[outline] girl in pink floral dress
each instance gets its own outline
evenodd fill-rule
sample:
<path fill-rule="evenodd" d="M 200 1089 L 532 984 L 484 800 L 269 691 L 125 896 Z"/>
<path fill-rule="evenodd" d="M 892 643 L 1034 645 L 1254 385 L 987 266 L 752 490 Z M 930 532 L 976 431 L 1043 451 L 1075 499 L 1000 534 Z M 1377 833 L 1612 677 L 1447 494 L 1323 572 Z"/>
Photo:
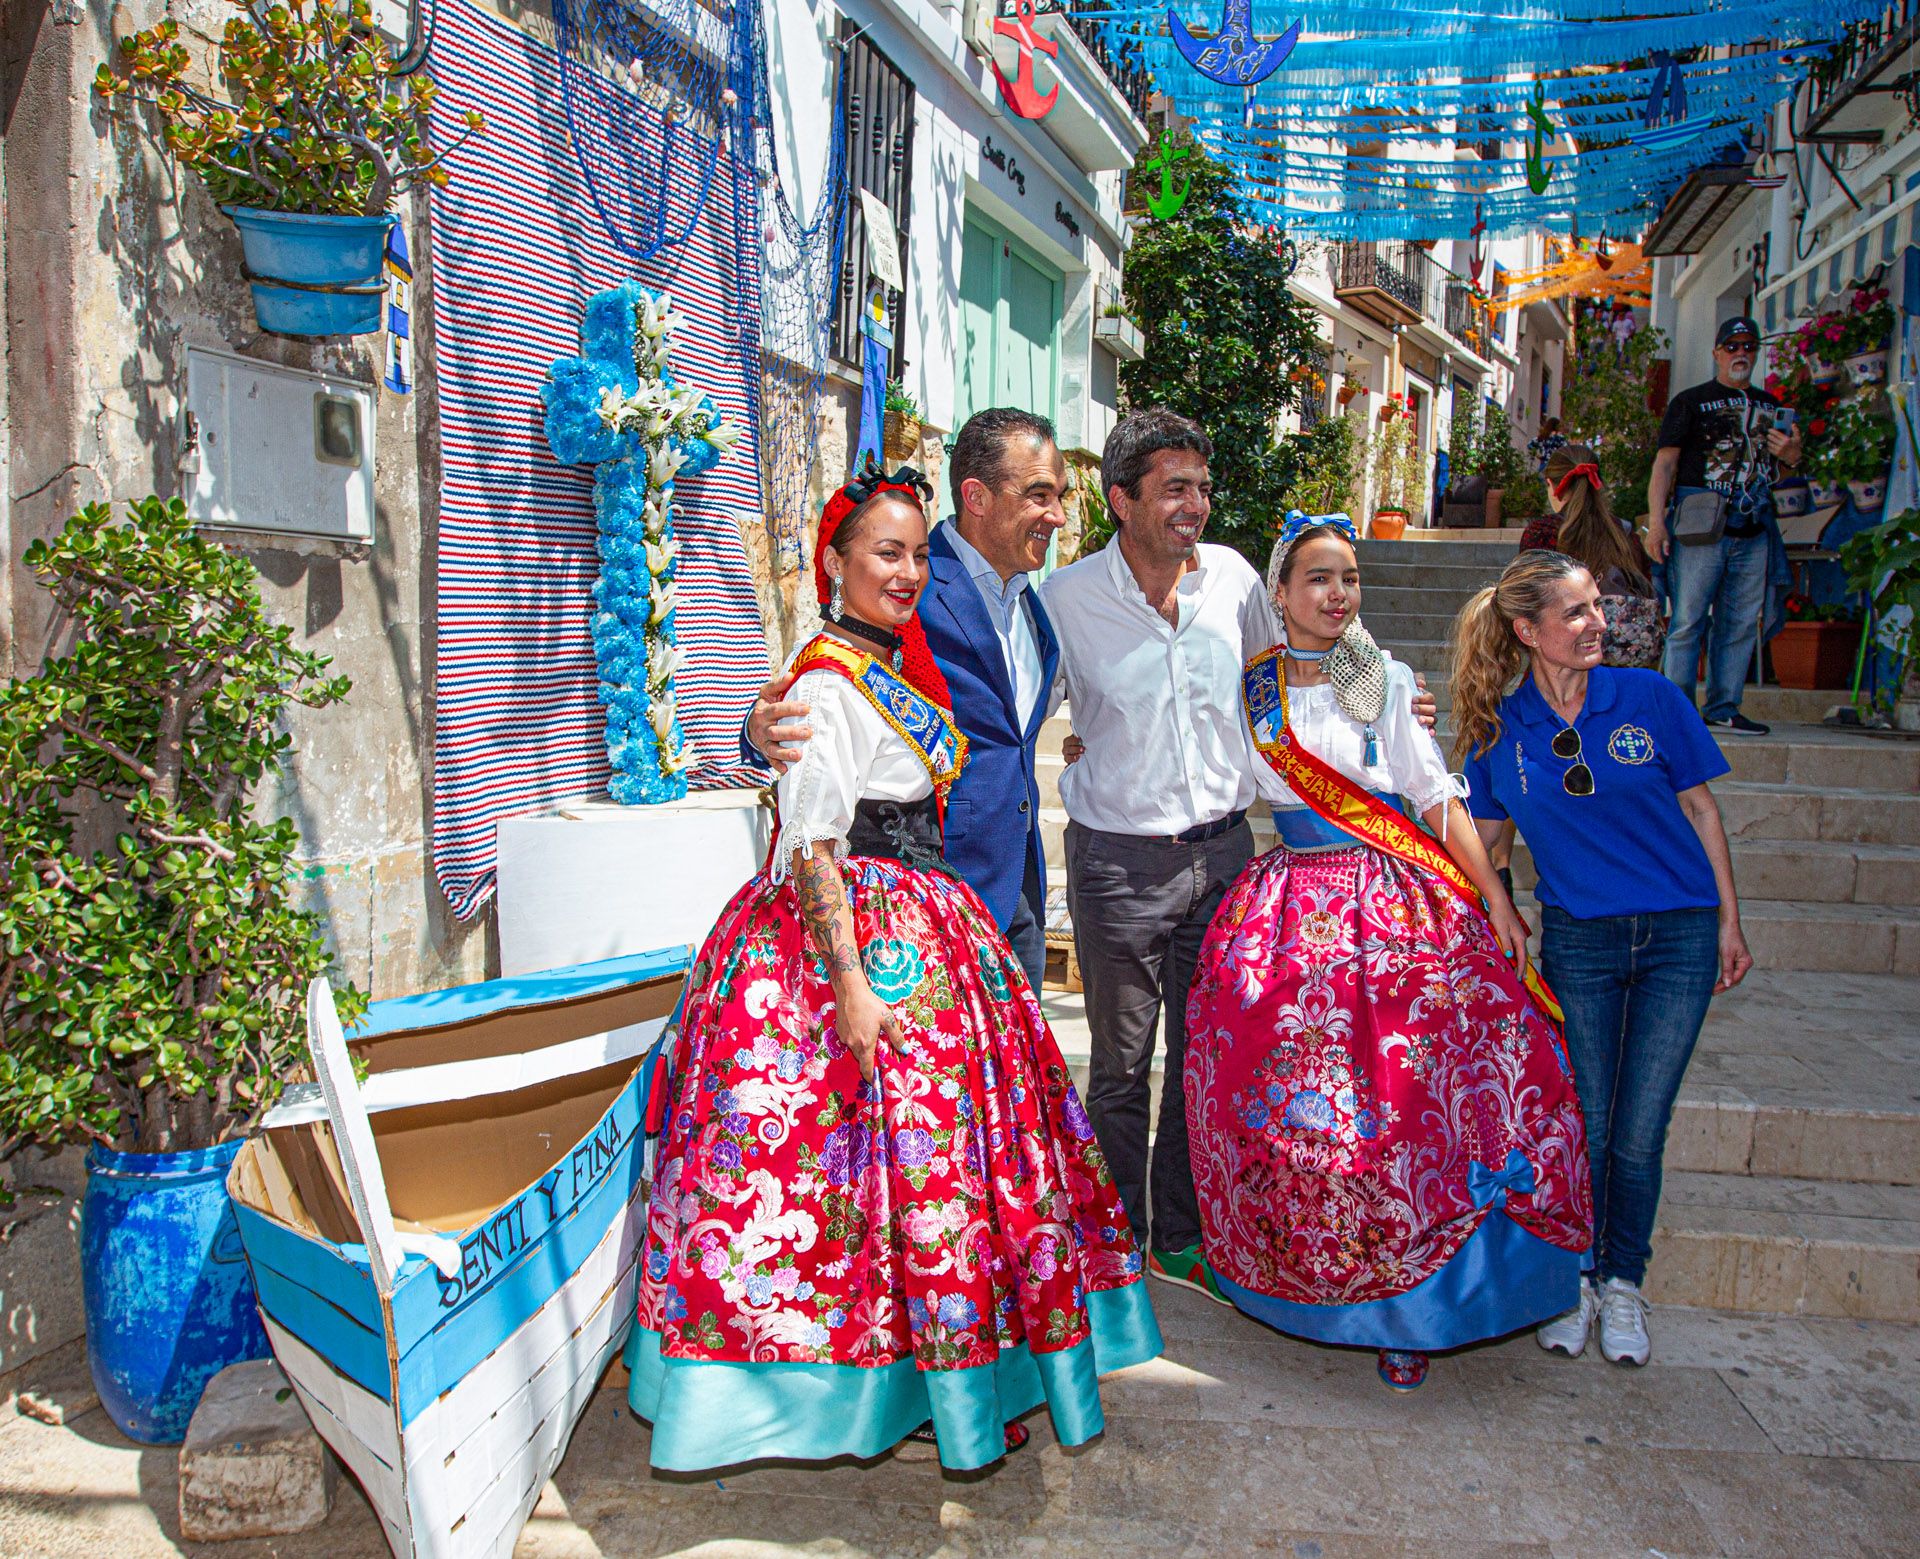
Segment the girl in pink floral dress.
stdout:
<path fill-rule="evenodd" d="M 631 1406 L 652 1423 L 651 1464 L 686 1471 L 760 1459 L 878 1455 L 929 1421 L 944 1465 L 964 1469 L 990 1464 L 1025 1435 L 1011 1421 L 1045 1401 L 1062 1444 L 1082 1443 L 1103 1428 L 1097 1376 L 1155 1356 L 1161 1345 L 1122 1204 L 1032 989 L 989 911 L 940 861 L 939 806 L 966 753 L 914 611 L 926 574 L 926 527 L 913 472 L 844 489 L 827 507 L 816 558 L 826 630 L 793 661 L 814 734 L 778 784 L 779 830 L 768 865 L 724 909 L 691 971 L 677 1039 L 628 1362 Z"/>
<path fill-rule="evenodd" d="M 1519 1329 L 1573 1305 L 1592 1218 L 1584 1128 L 1552 998 L 1526 972 L 1526 930 L 1495 875 L 1430 735 L 1412 718 L 1412 673 L 1384 657 L 1358 622 L 1359 582 L 1352 527 L 1291 515 L 1275 557 L 1287 645 L 1250 661 L 1244 680 L 1250 735 L 1281 843 L 1248 865 L 1208 930 L 1190 998 L 1185 1087 L 1207 1265 L 1218 1293 L 1251 1316 L 1297 1336 L 1378 1349 L 1381 1377 L 1400 1390 L 1424 1381 L 1428 1352 Z"/>

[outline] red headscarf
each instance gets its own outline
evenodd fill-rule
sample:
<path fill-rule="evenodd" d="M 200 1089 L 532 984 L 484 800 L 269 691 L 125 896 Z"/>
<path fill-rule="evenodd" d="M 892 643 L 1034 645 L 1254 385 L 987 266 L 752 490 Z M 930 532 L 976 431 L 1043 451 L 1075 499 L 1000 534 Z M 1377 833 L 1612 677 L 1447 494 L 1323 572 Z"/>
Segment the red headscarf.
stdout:
<path fill-rule="evenodd" d="M 840 524 L 877 496 L 886 492 L 899 492 L 919 503 L 932 494 L 932 487 L 917 469 L 906 465 L 889 476 L 877 474 L 855 478 L 830 496 L 823 511 L 814 554 L 814 571 L 818 600 L 823 609 L 831 597 L 831 581 L 824 567 L 824 558 Z M 953 700 L 947 681 L 935 661 L 917 612 L 898 631 L 902 654 L 901 676 L 919 691 L 951 713 Z"/>

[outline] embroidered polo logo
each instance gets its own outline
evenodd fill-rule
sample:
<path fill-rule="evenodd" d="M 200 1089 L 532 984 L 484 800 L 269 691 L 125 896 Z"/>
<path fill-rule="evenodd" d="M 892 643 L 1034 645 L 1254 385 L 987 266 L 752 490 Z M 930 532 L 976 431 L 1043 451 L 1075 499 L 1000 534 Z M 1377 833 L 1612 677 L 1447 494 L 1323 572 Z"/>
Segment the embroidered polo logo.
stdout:
<path fill-rule="evenodd" d="M 1608 742 L 1608 752 L 1617 762 L 1627 765 L 1639 765 L 1650 761 L 1655 754 L 1654 742 L 1648 732 L 1637 725 L 1627 724 L 1616 729 Z"/>
<path fill-rule="evenodd" d="M 1528 794 L 1528 788 L 1523 746 L 1520 742 L 1516 741 L 1514 750 L 1515 754 L 1516 771 L 1522 795 Z"/>

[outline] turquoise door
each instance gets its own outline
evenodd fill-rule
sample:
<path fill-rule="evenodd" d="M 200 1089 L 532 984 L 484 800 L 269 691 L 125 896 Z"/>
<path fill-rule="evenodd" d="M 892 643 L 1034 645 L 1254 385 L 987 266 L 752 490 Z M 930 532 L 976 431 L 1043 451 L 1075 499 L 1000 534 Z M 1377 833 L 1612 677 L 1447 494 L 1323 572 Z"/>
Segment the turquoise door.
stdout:
<path fill-rule="evenodd" d="M 959 359 L 956 366 L 955 429 L 977 412 L 994 406 L 1012 406 L 1051 418 L 1057 416 L 1059 333 L 1063 278 L 1003 230 L 969 211 L 963 227 Z M 1051 557 L 1042 575 L 1051 570 Z"/>

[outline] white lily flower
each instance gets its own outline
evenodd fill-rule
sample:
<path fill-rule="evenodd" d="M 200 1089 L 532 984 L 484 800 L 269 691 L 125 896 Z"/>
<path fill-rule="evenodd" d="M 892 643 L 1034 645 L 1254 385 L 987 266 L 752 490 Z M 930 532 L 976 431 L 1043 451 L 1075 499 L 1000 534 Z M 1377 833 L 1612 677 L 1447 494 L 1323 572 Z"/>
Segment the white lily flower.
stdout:
<path fill-rule="evenodd" d="M 650 593 L 651 607 L 648 626 L 652 627 L 660 625 L 673 609 L 675 588 L 669 576 L 659 576 L 654 579 Z"/>
<path fill-rule="evenodd" d="M 684 654 L 676 645 L 663 637 L 655 640 L 649 647 L 648 666 L 648 681 L 650 689 L 665 687 L 670 683 L 685 659 Z"/>
<path fill-rule="evenodd" d="M 668 446 L 660 449 L 654 455 L 649 473 L 651 484 L 657 488 L 664 488 L 671 484 L 678 472 L 685 463 L 685 457 L 675 448 Z"/>
<path fill-rule="evenodd" d="M 643 543 L 648 570 L 653 575 L 664 575 L 671 569 L 679 549 L 679 542 L 672 540 L 665 540 L 658 543 L 649 540 Z"/>
<path fill-rule="evenodd" d="M 709 428 L 703 436 L 709 443 L 723 454 L 728 453 L 744 434 L 744 427 L 737 423 L 722 421 Z"/>
<path fill-rule="evenodd" d="M 660 756 L 660 767 L 663 775 L 672 775 L 692 766 L 699 761 L 697 752 L 692 743 L 683 741 L 677 749 L 669 753 L 663 744 Z"/>
<path fill-rule="evenodd" d="M 652 698 L 648 708 L 648 719 L 664 750 L 669 743 L 676 713 L 675 700 L 670 695 Z"/>

